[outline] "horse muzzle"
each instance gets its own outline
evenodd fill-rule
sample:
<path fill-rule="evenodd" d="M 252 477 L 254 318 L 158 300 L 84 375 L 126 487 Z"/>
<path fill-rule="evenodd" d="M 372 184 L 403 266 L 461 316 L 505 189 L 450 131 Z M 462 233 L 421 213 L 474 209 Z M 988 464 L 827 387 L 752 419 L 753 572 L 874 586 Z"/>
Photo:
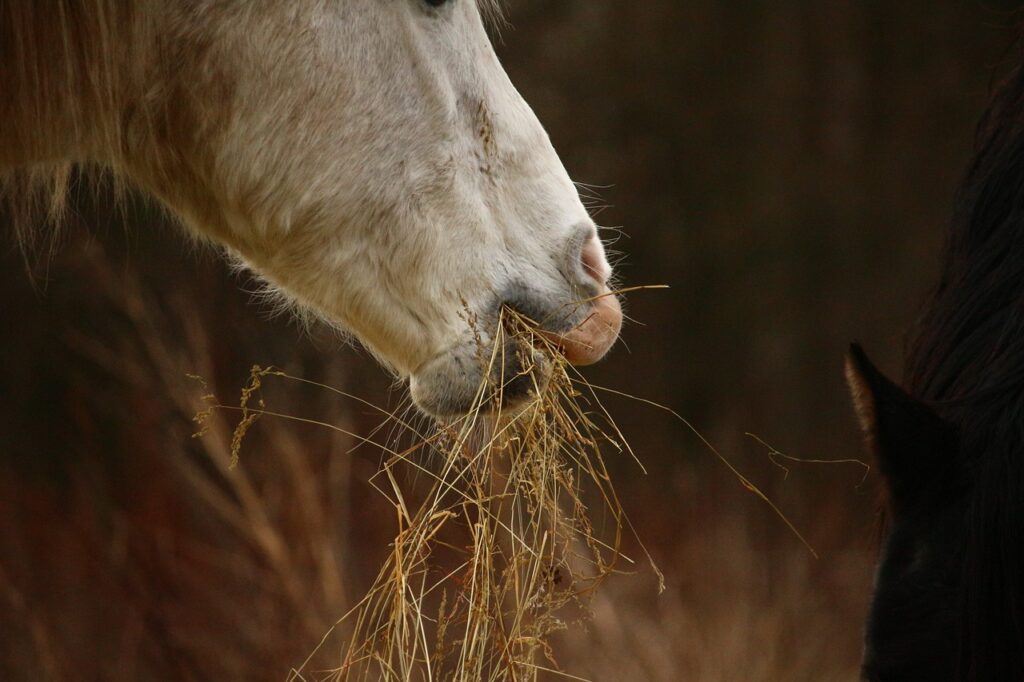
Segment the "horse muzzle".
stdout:
<path fill-rule="evenodd" d="M 571 365 L 591 365 L 602 359 L 613 346 L 620 333 L 623 317 L 620 301 L 608 286 L 611 271 L 594 229 L 591 224 L 577 230 L 560 268 L 563 284 L 556 290 L 540 291 L 526 282 L 517 282 L 507 287 L 478 321 L 471 340 L 465 340 L 424 364 L 411 377 L 410 388 L 414 401 L 424 411 L 438 418 L 456 417 L 477 409 L 512 409 L 528 400 L 550 378 L 551 364 L 546 355 L 519 337 L 496 334 L 503 308 L 511 309 L 529 320 L 539 335 L 561 352 Z M 502 338 L 500 349 L 495 346 L 495 338 Z"/>

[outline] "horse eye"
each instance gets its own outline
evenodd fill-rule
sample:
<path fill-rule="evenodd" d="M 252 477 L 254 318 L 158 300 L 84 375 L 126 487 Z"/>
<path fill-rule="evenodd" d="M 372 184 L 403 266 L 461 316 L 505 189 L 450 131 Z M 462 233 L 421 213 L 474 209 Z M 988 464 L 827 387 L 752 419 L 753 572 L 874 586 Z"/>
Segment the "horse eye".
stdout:
<path fill-rule="evenodd" d="M 427 4 L 433 7 L 439 7 L 443 5 L 447 4 L 453 0 L 424 0 Z"/>

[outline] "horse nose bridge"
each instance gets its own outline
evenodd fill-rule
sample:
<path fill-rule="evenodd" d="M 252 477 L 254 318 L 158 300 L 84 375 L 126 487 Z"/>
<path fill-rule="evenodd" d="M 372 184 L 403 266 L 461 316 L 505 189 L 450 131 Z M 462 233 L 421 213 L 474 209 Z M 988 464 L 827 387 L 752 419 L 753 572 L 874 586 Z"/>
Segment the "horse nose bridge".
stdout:
<path fill-rule="evenodd" d="M 502 176 L 506 181 L 517 175 L 535 175 L 540 171 L 551 173 L 557 168 L 564 173 L 564 168 L 543 125 L 529 105 L 508 79 L 507 75 L 499 69 L 488 77 L 479 77 L 466 87 L 457 87 L 458 96 L 456 105 L 458 125 L 468 137 L 480 162 L 480 170 L 486 175 L 493 177 Z"/>

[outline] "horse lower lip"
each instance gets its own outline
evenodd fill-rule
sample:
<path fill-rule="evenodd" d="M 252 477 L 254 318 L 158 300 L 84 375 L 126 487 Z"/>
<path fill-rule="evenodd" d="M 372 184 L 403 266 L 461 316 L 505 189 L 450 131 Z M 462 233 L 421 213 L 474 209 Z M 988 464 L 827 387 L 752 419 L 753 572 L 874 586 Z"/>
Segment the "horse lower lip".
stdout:
<path fill-rule="evenodd" d="M 596 363 L 605 356 L 617 339 L 621 329 L 622 319 L 621 305 L 616 297 L 606 290 L 603 295 L 594 300 L 590 314 L 577 326 L 565 333 L 541 332 L 545 337 L 558 345 L 570 364 L 583 366 Z"/>
<path fill-rule="evenodd" d="M 480 409 L 486 412 L 498 409 L 506 411 L 517 409 L 549 381 L 552 373 L 552 363 L 544 353 L 533 352 L 532 357 L 523 353 L 519 339 L 506 338 L 501 363 L 488 363 L 486 357 L 482 362 L 476 344 L 460 344 L 424 363 L 410 378 L 410 388 L 414 401 L 420 409 L 438 419 L 456 418 Z M 486 374 L 486 393 L 481 395 Z"/>

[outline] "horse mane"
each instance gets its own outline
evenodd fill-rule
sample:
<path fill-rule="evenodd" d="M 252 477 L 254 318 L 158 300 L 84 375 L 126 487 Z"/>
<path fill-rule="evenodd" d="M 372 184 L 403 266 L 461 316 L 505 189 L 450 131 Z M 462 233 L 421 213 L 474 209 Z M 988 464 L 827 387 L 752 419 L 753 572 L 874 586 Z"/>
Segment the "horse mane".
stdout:
<path fill-rule="evenodd" d="M 934 406 L 959 432 L 961 449 L 974 491 L 968 512 L 963 571 L 961 678 L 968 680 L 1024 679 L 1024 422 L 1024 67 L 1019 68 L 999 87 L 977 130 L 975 155 L 959 191 L 947 240 L 940 282 L 927 301 L 907 351 L 908 386 L 913 394 Z"/>
<path fill-rule="evenodd" d="M 142 39 L 145 24 L 138 19 L 147 13 L 139 10 L 140 3 L 125 3 L 114 0 L 51 0 L 47 3 L 0 0 L 0 117 L 6 129 L 0 136 L 0 212 L 9 220 L 20 243 L 28 246 L 47 231 L 36 229 L 40 215 L 50 227 L 58 226 L 64 213 L 72 178 L 98 178 L 104 175 L 74 173 L 81 161 L 98 156 L 105 160 L 106 177 L 120 178 L 115 166 L 116 152 L 125 148 L 121 126 L 117 125 L 127 97 L 134 95 L 128 82 L 144 82 L 141 70 L 147 60 L 134 53 L 148 42 Z M 43 121 L 58 121 L 74 138 L 87 129 L 91 139 L 89 149 L 60 148 L 76 141 L 47 139 L 54 134 L 39 123 Z M 24 164 L 18 150 L 42 150 L 42 160 Z M 125 63 L 140 70 L 124 70 Z M 119 189 L 124 186 L 118 179 L 114 182 Z"/>

